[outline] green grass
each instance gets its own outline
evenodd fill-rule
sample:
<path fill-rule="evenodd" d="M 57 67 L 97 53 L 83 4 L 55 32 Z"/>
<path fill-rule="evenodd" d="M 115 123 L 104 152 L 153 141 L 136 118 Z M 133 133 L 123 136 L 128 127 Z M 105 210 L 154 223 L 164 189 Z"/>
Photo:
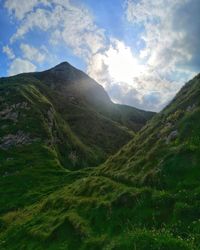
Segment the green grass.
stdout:
<path fill-rule="evenodd" d="M 81 178 L 50 194 L 47 198 L 41 199 L 41 201 L 20 211 L 10 212 L 2 216 L 1 221 L 3 226 L 1 242 L 4 249 L 14 249 L 21 246 L 21 242 L 26 242 L 25 249 L 32 249 L 31 245 L 36 249 L 62 249 L 62 246 L 67 246 L 71 249 L 90 249 L 94 248 L 105 249 L 130 249 L 135 246 L 138 249 L 155 249 L 195 249 L 195 242 L 198 238 L 198 233 L 191 234 L 191 230 L 187 227 L 191 224 L 191 220 L 182 220 L 190 213 L 193 222 L 198 221 L 198 214 L 193 215 L 194 207 L 179 205 L 184 196 L 176 197 L 176 195 L 168 193 L 164 191 L 160 192 L 148 188 L 137 188 L 131 187 L 100 177 L 92 177 L 87 177 Z M 179 229 L 177 223 L 180 219 L 182 225 Z"/>
<path fill-rule="evenodd" d="M 102 112 L 97 114 L 93 111 L 82 109 L 82 114 L 86 119 L 90 119 L 92 124 L 97 130 L 90 133 L 90 138 L 85 138 L 91 129 L 89 123 L 75 123 L 83 119 L 80 113 L 81 107 L 75 107 L 68 105 L 58 106 L 57 94 L 53 95 L 53 90 L 35 80 L 29 85 L 25 76 L 24 82 L 19 78 L 21 86 L 15 83 L 16 79 L 5 80 L 0 87 L 0 93 L 10 90 L 10 94 L 2 96 L 10 106 L 14 100 L 20 102 L 25 101 L 29 103 L 30 109 L 26 110 L 19 110 L 21 114 L 17 123 L 0 120 L 0 138 L 9 132 L 15 134 L 19 129 L 29 134 L 32 139 L 38 139 L 27 145 L 14 146 L 6 150 L 0 149 L 0 249 L 5 250 L 23 249 L 28 250 L 90 249 L 143 250 L 200 250 L 200 190 L 199 186 L 200 176 L 199 166 L 200 162 L 200 110 L 199 91 L 200 85 L 199 76 L 185 86 L 168 107 L 158 114 L 127 144 L 117 153 L 109 158 L 103 164 L 103 159 L 109 155 L 116 140 L 112 139 L 118 135 L 118 141 L 124 135 L 130 135 L 129 131 L 123 124 L 104 116 Z M 167 144 L 166 137 L 174 130 L 178 131 L 178 136 Z M 69 152 L 76 152 L 80 158 L 75 163 L 69 157 Z M 46 113 L 51 107 L 53 116 L 53 125 L 51 126 Z M 195 104 L 194 110 L 187 111 L 187 106 Z M 73 114 L 69 115 L 68 107 L 73 110 Z M 105 129 L 105 138 L 102 137 Z M 100 162 L 100 166 L 94 168 Z"/>

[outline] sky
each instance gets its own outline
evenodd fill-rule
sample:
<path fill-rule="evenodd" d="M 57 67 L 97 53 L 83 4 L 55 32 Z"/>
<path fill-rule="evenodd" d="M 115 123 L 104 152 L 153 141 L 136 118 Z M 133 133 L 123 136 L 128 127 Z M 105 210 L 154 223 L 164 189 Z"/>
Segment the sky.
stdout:
<path fill-rule="evenodd" d="M 66 61 L 85 72 L 103 86 L 114 102 L 130 105 L 145 110 L 160 111 L 174 96 L 181 87 L 190 79 L 200 72 L 200 0 L 194 0 L 27 0 L 0 0 L 0 76 L 9 76 L 24 72 L 41 71 L 52 67 L 61 62 Z"/>

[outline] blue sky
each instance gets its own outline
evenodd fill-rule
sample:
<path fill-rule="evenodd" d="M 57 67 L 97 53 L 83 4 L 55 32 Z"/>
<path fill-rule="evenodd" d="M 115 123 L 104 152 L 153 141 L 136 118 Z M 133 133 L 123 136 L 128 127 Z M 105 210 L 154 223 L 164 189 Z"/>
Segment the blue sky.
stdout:
<path fill-rule="evenodd" d="M 127 104 L 147 110 L 159 111 L 169 102 L 184 83 L 200 71 L 200 59 L 199 55 L 200 49 L 199 39 L 200 33 L 200 0 L 194 0 L 86 0 L 2 0 L 0 4 L 0 76 L 8 76 L 23 72 L 45 70 L 63 61 L 67 61 L 76 67 L 86 72 L 104 87 L 114 102 Z"/>

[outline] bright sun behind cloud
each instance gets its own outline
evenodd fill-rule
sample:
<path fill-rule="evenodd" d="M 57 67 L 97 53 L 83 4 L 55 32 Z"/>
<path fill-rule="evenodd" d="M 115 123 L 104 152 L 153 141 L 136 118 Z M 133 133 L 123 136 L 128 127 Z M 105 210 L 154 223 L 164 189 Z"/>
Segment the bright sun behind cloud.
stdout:
<path fill-rule="evenodd" d="M 134 58 L 133 54 L 130 48 L 126 46 L 123 42 L 116 40 L 113 44 L 108 50 L 105 54 L 105 58 L 104 62 L 108 67 L 109 74 L 114 81 L 123 82 L 130 84 L 134 84 L 133 82 L 133 78 L 136 77 L 140 76 L 144 70 L 144 66 L 139 64 L 136 58 Z"/>

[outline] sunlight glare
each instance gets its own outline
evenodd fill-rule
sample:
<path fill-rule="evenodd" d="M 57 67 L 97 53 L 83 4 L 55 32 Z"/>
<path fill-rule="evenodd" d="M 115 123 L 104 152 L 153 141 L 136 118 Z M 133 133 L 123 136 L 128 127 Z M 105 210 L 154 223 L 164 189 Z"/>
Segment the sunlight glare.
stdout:
<path fill-rule="evenodd" d="M 133 84 L 134 77 L 139 77 L 137 76 L 141 75 L 144 70 L 144 66 L 139 64 L 137 60 L 133 55 L 131 50 L 130 47 L 125 46 L 124 42 L 119 41 L 115 41 L 115 46 L 111 46 L 109 49 L 106 53 L 106 57 L 105 62 L 108 67 L 109 74 L 113 80 L 117 81 L 118 82 L 124 82 L 129 84 Z"/>

